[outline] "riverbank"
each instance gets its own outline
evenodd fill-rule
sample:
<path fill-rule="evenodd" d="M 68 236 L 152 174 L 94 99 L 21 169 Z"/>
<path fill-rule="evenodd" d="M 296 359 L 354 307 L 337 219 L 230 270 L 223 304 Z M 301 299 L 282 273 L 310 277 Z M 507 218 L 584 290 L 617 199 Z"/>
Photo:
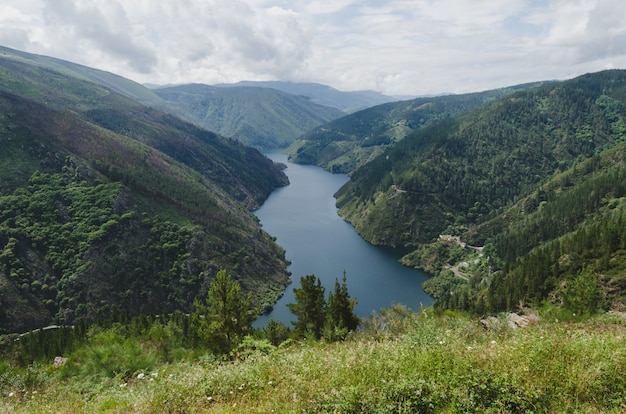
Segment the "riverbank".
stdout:
<path fill-rule="evenodd" d="M 255 323 L 256 328 L 264 326 L 271 318 L 289 325 L 293 317 L 286 305 L 294 302 L 293 289 L 299 287 L 301 277 L 312 274 L 318 276 L 328 292 L 334 285 L 335 279 L 341 279 L 345 271 L 350 296 L 357 300 L 356 313 L 361 317 L 367 317 L 373 312 L 400 302 L 416 310 L 432 304 L 432 298 L 422 290 L 422 284 L 429 276 L 420 271 L 403 266 L 399 261 L 404 251 L 374 246 L 363 240 L 349 223 L 339 217 L 333 195 L 349 178 L 343 174 L 332 174 L 318 167 L 288 163 L 286 154 L 279 151 L 265 153 L 274 161 L 287 165 L 285 172 L 289 178 L 290 185 L 276 190 L 256 213 L 264 230 L 276 238 L 277 242 L 285 249 L 293 284 L 285 290 L 284 295 L 274 306 L 270 314 L 263 316 Z"/>

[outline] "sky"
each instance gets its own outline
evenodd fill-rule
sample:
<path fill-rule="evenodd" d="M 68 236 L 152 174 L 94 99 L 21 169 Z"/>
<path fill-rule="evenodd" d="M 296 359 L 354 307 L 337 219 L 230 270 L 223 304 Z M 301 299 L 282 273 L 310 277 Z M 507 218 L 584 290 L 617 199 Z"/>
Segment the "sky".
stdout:
<path fill-rule="evenodd" d="M 569 79 L 584 73 L 626 68 L 626 8 L 621 0 L 171 0 L 3 0 L 0 4 L 0 45 L 28 52 L 50 56 L 112 72 L 141 83 L 162 84 L 198 83 L 212 84 L 237 82 L 243 80 L 273 80 L 322 83 L 344 91 L 373 90 L 390 95 L 414 96 L 447 93 L 468 93 L 540 80 Z"/>

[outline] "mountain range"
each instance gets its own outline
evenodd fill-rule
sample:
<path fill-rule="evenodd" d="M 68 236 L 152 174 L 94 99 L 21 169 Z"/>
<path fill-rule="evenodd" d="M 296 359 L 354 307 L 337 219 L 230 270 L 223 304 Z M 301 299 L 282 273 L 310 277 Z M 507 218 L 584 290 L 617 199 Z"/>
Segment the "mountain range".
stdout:
<path fill-rule="evenodd" d="M 339 109 L 314 103 L 307 96 L 295 95 L 275 89 L 265 87 L 245 86 L 220 87 L 198 84 L 187 84 L 178 86 L 154 89 L 155 93 L 179 112 L 184 117 L 204 128 L 235 139 L 247 145 L 263 150 L 286 147 L 308 130 L 344 115 Z"/>
<path fill-rule="evenodd" d="M 375 91 L 366 90 L 360 91 L 340 91 L 327 85 L 309 82 L 258 81 L 242 81 L 234 84 L 219 84 L 214 86 L 223 87 L 254 87 L 269 88 L 281 91 L 293 95 L 306 96 L 314 103 L 321 105 L 333 107 L 338 109 L 345 113 L 351 113 L 371 107 L 407 98 L 387 96 Z"/>
<path fill-rule="evenodd" d="M 434 277 L 426 285 L 439 307 L 464 309 L 479 313 L 501 311 L 525 303 L 587 304 L 590 308 L 626 307 L 623 276 L 626 240 L 625 225 L 624 153 L 626 142 L 626 71 L 603 71 L 560 82 L 540 82 L 478 93 L 421 98 L 385 103 L 344 116 L 336 107 L 322 105 L 325 86 L 271 83 L 210 86 L 193 84 L 152 90 L 115 75 L 55 59 L 0 48 L 0 139 L 0 328 L 10 333 L 52 323 L 70 323 L 78 318 L 99 319 L 121 312 L 146 313 L 187 310 L 194 299 L 204 296 L 211 278 L 223 267 L 252 295 L 256 306 L 269 307 L 288 282 L 284 253 L 249 211 L 258 207 L 273 189 L 288 182 L 281 168 L 238 139 L 260 148 L 282 147 L 299 136 L 290 148 L 292 161 L 316 164 L 334 172 L 348 172 L 352 178 L 336 194 L 340 214 L 370 243 L 409 249 L 403 263 L 428 270 Z M 203 123 L 225 132 L 229 139 L 201 127 Z"/>

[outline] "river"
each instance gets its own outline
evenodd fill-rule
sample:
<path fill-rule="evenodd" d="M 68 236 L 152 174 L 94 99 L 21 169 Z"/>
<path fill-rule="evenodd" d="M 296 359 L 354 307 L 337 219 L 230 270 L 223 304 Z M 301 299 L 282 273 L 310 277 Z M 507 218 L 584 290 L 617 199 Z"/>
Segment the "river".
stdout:
<path fill-rule="evenodd" d="M 300 276 L 313 274 L 320 278 L 327 294 L 333 290 L 336 277 L 340 282 L 345 271 L 349 295 L 358 301 L 355 311 L 359 317 L 367 317 L 373 312 L 400 302 L 417 311 L 422 306 L 430 306 L 434 300 L 422 290 L 421 285 L 428 277 L 425 273 L 404 266 L 399 262 L 401 251 L 374 246 L 361 239 L 353 227 L 338 216 L 333 195 L 350 178 L 343 174 L 332 174 L 316 166 L 292 164 L 287 162 L 287 155 L 278 150 L 264 154 L 274 161 L 286 164 L 290 185 L 275 190 L 255 214 L 259 218 L 264 230 L 277 238 L 277 243 L 286 250 L 286 257 L 291 263 L 289 270 L 292 274 L 292 284 L 288 286 L 283 297 L 276 303 L 272 312 L 259 318 L 255 323 L 256 327 L 264 326 L 270 317 L 291 326 L 290 321 L 295 320 L 286 305 L 295 302 L 293 288 L 300 288 Z"/>

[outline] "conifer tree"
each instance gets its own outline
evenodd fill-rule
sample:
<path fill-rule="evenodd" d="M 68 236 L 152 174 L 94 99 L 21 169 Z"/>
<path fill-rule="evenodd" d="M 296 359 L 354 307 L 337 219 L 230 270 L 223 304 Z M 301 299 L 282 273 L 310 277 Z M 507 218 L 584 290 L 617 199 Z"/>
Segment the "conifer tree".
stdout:
<path fill-rule="evenodd" d="M 206 305 L 196 302 L 196 310 L 192 319 L 199 325 L 198 329 L 200 337 L 208 342 L 209 346 L 215 351 L 225 353 L 229 352 L 245 334 L 251 331 L 253 319 L 249 309 L 251 299 L 250 294 L 243 297 L 240 293 L 240 284 L 224 271 L 220 270 L 210 285 Z"/>
<path fill-rule="evenodd" d="M 356 329 L 360 322 L 358 317 L 354 312 L 354 308 L 358 302 L 354 299 L 351 299 L 348 292 L 345 272 L 344 272 L 341 284 L 337 278 L 335 281 L 334 291 L 329 294 L 326 316 L 326 323 L 324 331 L 326 339 L 333 340 L 345 338 L 347 333 Z"/>
<path fill-rule="evenodd" d="M 295 334 L 300 337 L 312 336 L 315 338 L 320 338 L 324 327 L 326 316 L 326 309 L 325 290 L 320 281 L 315 275 L 308 275 L 301 278 L 301 288 L 294 288 L 294 292 L 297 303 L 292 303 L 287 305 L 290 311 L 297 317 L 297 321 L 293 322 Z"/>

